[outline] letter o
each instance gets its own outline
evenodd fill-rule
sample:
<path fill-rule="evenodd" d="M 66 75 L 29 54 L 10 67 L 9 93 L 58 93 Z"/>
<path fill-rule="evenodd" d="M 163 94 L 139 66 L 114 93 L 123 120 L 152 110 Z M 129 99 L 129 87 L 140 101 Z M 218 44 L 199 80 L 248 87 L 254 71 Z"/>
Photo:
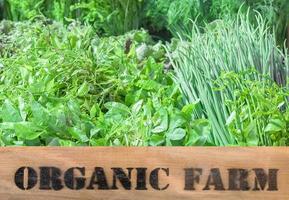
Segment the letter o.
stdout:
<path fill-rule="evenodd" d="M 37 173 L 33 168 L 29 167 L 21 167 L 16 171 L 14 179 L 16 186 L 22 190 L 28 190 L 34 187 L 37 183 Z M 27 185 L 25 188 L 24 181 L 24 172 L 26 168 L 28 171 L 28 176 Z"/>

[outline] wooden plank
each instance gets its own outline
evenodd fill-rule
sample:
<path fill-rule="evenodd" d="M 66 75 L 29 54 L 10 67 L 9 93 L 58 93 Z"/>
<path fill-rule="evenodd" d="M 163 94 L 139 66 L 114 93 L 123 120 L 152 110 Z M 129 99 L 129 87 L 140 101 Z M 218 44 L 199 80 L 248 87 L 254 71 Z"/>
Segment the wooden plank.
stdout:
<path fill-rule="evenodd" d="M 185 199 L 289 199 L 289 148 L 269 148 L 265 147 L 249 148 L 241 148 L 229 147 L 223 148 L 211 147 L 207 148 L 201 147 L 154 147 L 126 148 L 102 147 L 92 148 L 80 147 L 76 148 L 36 147 L 12 148 L 0 148 L 0 200 L 9 199 L 15 200 L 30 199 L 50 200 L 61 199 L 75 199 L 90 200 L 101 199 L 126 200 L 149 199 L 155 200 L 164 199 L 168 200 Z M 128 171 L 131 171 L 131 179 L 128 178 Z M 73 167 L 75 170 L 67 170 Z M 115 177 L 115 185 L 113 179 Z"/>

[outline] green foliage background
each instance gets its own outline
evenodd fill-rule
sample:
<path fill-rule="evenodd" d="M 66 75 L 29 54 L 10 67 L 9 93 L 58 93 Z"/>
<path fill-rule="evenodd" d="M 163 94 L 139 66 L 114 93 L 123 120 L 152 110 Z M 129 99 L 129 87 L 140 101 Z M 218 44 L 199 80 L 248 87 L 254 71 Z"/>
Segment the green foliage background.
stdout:
<path fill-rule="evenodd" d="M 173 36 L 178 36 L 178 34 L 185 35 L 184 31 L 189 32 L 192 26 L 191 20 L 197 20 L 200 25 L 211 22 L 217 19 L 223 19 L 236 16 L 242 6 L 241 12 L 246 12 L 248 8 L 259 12 L 269 21 L 270 25 L 276 29 L 280 41 L 285 38 L 286 30 L 289 19 L 289 8 L 287 0 L 39 0 L 1 0 L 0 3 L 2 10 L 2 18 L 10 19 L 15 21 L 31 19 L 42 16 L 59 21 L 68 22 L 74 19 L 89 23 L 94 25 L 96 31 L 106 35 L 116 35 L 123 34 L 128 31 L 143 27 L 153 32 L 164 31 L 169 31 Z"/>
<path fill-rule="evenodd" d="M 288 87 L 289 59 L 287 49 L 284 45 L 288 33 L 289 11 L 289 4 L 287 0 L 24 0 L 0 0 L 0 146 L 165 146 L 280 146 L 289 145 L 289 120 Z"/>

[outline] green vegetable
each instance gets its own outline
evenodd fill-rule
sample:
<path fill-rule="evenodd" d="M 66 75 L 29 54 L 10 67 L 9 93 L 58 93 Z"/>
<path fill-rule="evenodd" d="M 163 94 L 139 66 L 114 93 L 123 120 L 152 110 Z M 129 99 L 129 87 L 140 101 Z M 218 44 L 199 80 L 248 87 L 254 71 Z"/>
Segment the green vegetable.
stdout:
<path fill-rule="evenodd" d="M 288 2 L 281 0 L 205 0 L 48 0 L 0 0 L 0 61 L 0 146 L 258 146 L 282 146 L 289 145 L 288 79 L 289 65 L 288 53 L 284 40 L 288 35 Z"/>

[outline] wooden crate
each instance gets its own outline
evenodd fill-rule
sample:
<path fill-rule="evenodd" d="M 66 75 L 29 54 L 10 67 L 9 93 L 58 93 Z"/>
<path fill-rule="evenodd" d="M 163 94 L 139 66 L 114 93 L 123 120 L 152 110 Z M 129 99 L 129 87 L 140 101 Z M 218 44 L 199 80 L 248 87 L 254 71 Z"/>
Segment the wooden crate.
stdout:
<path fill-rule="evenodd" d="M 87 147 L 66 148 L 52 147 L 23 147 L 9 148 L 0 149 L 0 199 L 39 199 L 52 200 L 57 199 L 124 200 L 151 199 L 149 200 L 203 199 L 289 199 L 289 148 L 276 148 L 258 147 L 254 148 L 216 147 L 142 147 L 138 148 L 100 147 L 93 148 Z"/>

